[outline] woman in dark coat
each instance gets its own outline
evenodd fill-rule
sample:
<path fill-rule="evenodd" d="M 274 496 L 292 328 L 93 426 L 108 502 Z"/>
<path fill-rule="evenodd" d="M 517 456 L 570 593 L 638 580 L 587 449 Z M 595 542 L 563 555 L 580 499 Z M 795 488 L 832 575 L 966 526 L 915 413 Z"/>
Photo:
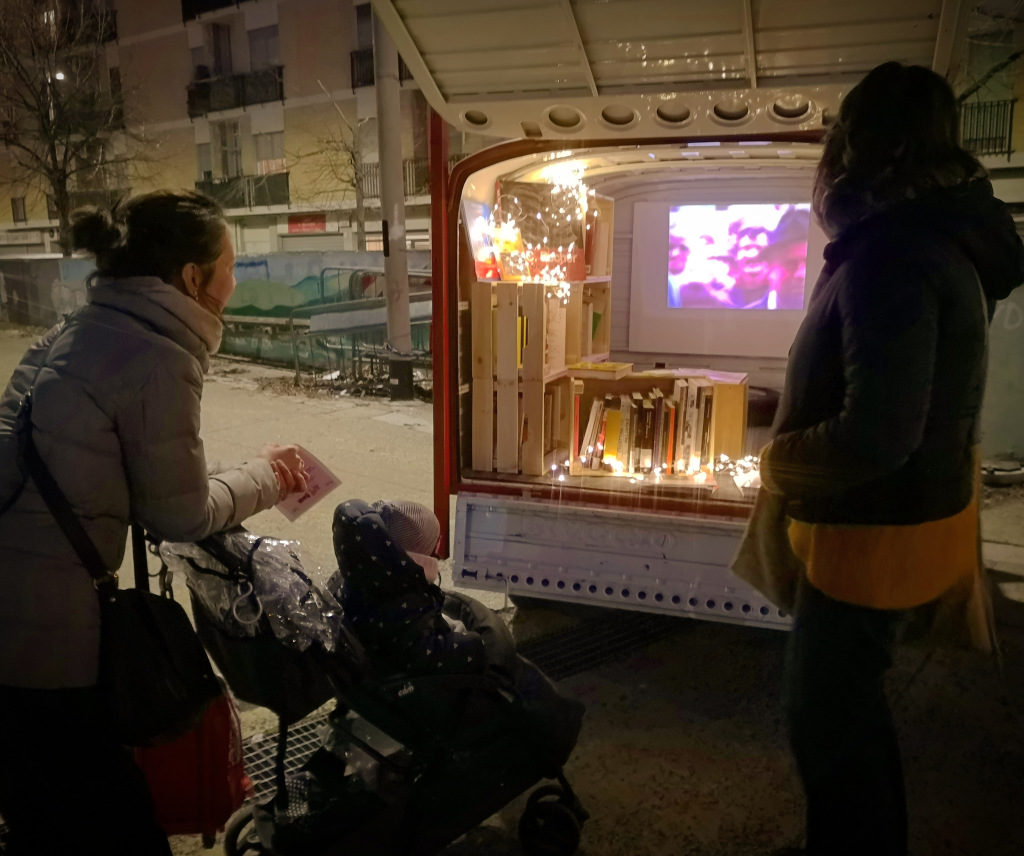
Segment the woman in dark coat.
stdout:
<path fill-rule="evenodd" d="M 900 754 L 882 684 L 896 635 L 908 610 L 945 599 L 968 598 L 978 580 L 977 439 L 986 367 L 986 332 L 995 304 L 1022 281 L 1022 248 L 1009 213 L 993 193 L 978 162 L 958 146 L 956 103 L 947 81 L 925 68 L 886 63 L 873 70 L 847 95 L 827 138 L 815 185 L 813 208 L 830 238 L 824 268 L 790 353 L 784 395 L 761 464 L 762 486 L 785 497 L 791 543 L 807 568 L 807 584 L 800 590 L 787 655 L 784 697 L 792 747 L 807 797 L 807 853 L 896 856 L 907 852 L 907 824 Z"/>

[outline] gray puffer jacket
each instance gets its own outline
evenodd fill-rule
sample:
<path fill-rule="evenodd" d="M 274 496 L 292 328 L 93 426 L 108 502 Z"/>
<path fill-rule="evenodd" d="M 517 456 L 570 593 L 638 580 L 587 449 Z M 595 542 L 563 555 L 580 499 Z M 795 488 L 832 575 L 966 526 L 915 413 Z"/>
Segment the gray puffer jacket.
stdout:
<path fill-rule="evenodd" d="M 78 687 L 95 684 L 99 638 L 98 603 L 91 579 L 29 478 L 18 495 L 22 479 L 17 465 L 14 421 L 20 401 L 33 384 L 33 434 L 37 449 L 109 568 L 121 566 L 130 519 L 165 540 L 192 541 L 234 525 L 277 502 L 278 484 L 268 461 L 260 458 L 219 474 L 209 476 L 199 432 L 203 374 L 220 343 L 221 320 L 159 278 L 98 279 L 89 289 L 87 305 L 49 332 L 24 355 L 0 401 L 0 508 L 17 494 L 17 499 L 0 517 L 0 685 L 43 688 Z"/>

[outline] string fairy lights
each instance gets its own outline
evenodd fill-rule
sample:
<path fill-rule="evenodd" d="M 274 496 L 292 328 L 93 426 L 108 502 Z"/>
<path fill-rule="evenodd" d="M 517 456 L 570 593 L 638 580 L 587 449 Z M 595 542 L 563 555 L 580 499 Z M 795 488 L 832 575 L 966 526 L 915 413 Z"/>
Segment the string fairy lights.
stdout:
<path fill-rule="evenodd" d="M 718 480 L 731 477 L 738 488 L 745 488 L 753 486 L 755 482 L 760 483 L 760 466 L 759 457 L 755 455 L 747 455 L 742 458 L 734 460 L 723 454 L 715 461 L 714 470 L 714 477 Z"/>
<path fill-rule="evenodd" d="M 478 223 L 488 250 L 493 253 L 501 270 L 501 279 L 536 282 L 546 286 L 546 297 L 559 300 L 564 306 L 569 301 L 570 283 L 584 279 L 583 244 L 589 196 L 594 194 L 583 181 L 585 166 L 577 160 L 556 160 L 542 169 L 539 182 L 520 183 L 512 182 L 503 187 L 497 211 Z M 520 201 L 520 196 L 525 193 L 527 197 Z"/>

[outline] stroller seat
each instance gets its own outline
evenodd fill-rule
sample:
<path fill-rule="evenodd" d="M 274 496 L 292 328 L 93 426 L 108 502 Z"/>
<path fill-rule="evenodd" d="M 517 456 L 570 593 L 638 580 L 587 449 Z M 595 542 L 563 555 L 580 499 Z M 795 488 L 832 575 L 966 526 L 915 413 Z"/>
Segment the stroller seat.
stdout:
<path fill-rule="evenodd" d="M 414 641 L 439 641 L 443 663 L 457 662 L 453 671 L 437 667 L 435 658 L 414 658 L 410 668 L 400 668 L 362 641 L 367 624 L 350 620 L 343 606 L 345 574 L 338 572 L 321 592 L 303 572 L 296 553 L 282 558 L 282 543 L 238 529 L 192 545 L 161 545 L 161 555 L 185 565 L 200 637 L 237 698 L 271 708 L 279 717 L 276 795 L 266 803 L 244 806 L 225 832 L 225 853 L 318 854 L 434 854 L 543 778 L 559 781 L 536 789 L 520 822 L 520 835 L 528 852 L 573 853 L 578 845 L 580 828 L 587 816 L 561 771 L 579 735 L 583 705 L 562 695 L 536 667 L 515 653 L 514 643 L 500 616 L 463 594 L 445 594 L 427 583 L 412 558 L 377 537 L 367 505 L 335 513 L 335 537 L 342 531 L 344 570 L 380 571 L 385 560 L 419 573 L 424 585 L 413 589 L 417 597 L 394 603 L 422 622 L 408 637 Z M 287 726 L 332 698 L 337 702 L 321 745 L 295 774 L 285 775 Z M 216 609 L 217 599 L 197 596 L 196 580 L 237 593 L 239 579 L 251 583 L 253 592 L 291 591 L 295 615 L 288 616 L 288 597 L 265 604 L 255 624 L 240 628 L 234 620 L 237 609 Z M 453 630 L 443 612 L 466 629 Z M 277 579 L 272 587 L 262 577 Z"/>

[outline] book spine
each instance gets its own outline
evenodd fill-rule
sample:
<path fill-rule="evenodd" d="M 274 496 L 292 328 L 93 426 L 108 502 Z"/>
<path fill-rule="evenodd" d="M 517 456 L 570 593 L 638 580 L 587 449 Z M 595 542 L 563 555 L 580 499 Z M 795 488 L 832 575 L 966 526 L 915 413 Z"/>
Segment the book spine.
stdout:
<path fill-rule="evenodd" d="M 570 440 L 570 470 L 571 474 L 577 474 L 580 464 L 579 458 L 577 454 L 580 446 L 580 414 L 583 385 L 582 381 L 573 381 L 572 386 L 573 399 L 572 406 L 572 434 Z"/>
<path fill-rule="evenodd" d="M 642 412 L 643 395 L 638 392 L 633 392 L 631 406 L 632 420 L 630 436 L 630 454 L 628 472 L 635 473 L 640 471 L 640 445 L 642 441 L 642 431 L 640 427 Z"/>
<path fill-rule="evenodd" d="M 714 455 L 711 430 L 714 401 L 714 390 L 712 386 L 704 387 L 702 426 L 700 446 L 700 463 L 702 467 L 711 465 Z"/>
<path fill-rule="evenodd" d="M 620 464 L 622 472 L 629 472 L 629 463 L 631 451 L 632 409 L 632 398 L 623 393 L 620 397 L 620 428 L 617 458 Z"/>
<path fill-rule="evenodd" d="M 664 460 L 663 455 L 663 437 L 665 422 L 664 397 L 660 393 L 659 389 L 651 393 L 654 397 L 653 404 L 654 408 L 652 434 L 652 457 L 651 466 L 652 470 L 661 468 Z"/>
<path fill-rule="evenodd" d="M 607 412 L 606 405 L 602 403 L 602 408 L 597 435 L 595 440 L 593 453 L 591 454 L 590 467 L 593 470 L 600 470 L 603 462 L 605 441 L 607 425 Z"/>
<path fill-rule="evenodd" d="M 642 404 L 642 436 L 639 460 L 639 468 L 641 472 L 647 473 L 651 471 L 653 456 L 654 422 L 654 404 L 651 399 L 644 397 Z"/>
<path fill-rule="evenodd" d="M 581 465 L 585 468 L 589 467 L 592 455 L 594 455 L 603 402 L 601 398 L 594 397 L 592 404 L 584 438 L 581 444 L 579 455 Z"/>
<path fill-rule="evenodd" d="M 676 437 L 675 433 L 677 413 L 677 401 L 670 400 L 666 402 L 666 411 L 667 415 L 664 447 L 666 451 L 666 457 L 664 463 L 664 472 L 667 474 L 674 472 L 674 458 L 676 442 Z"/>
<path fill-rule="evenodd" d="M 695 441 L 698 421 L 697 398 L 700 389 L 699 384 L 696 380 L 691 379 L 687 385 L 687 392 L 683 448 L 680 465 L 683 467 L 683 471 L 688 473 L 696 470 L 698 461 L 695 452 Z"/>

